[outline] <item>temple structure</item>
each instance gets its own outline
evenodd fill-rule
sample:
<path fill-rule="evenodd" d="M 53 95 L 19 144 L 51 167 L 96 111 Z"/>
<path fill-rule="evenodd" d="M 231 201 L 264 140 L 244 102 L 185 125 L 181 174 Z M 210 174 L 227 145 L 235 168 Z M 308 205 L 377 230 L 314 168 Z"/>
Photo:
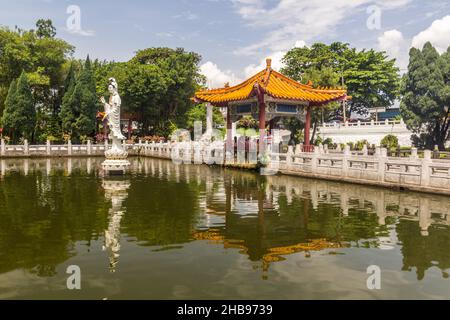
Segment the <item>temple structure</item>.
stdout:
<path fill-rule="evenodd" d="M 312 151 L 310 142 L 311 112 L 313 108 L 318 108 L 331 102 L 348 100 L 347 91 L 343 89 L 314 88 L 311 82 L 304 84 L 295 81 L 272 69 L 271 64 L 271 59 L 266 59 L 266 68 L 239 85 L 196 92 L 194 100 L 199 103 L 206 102 L 209 109 L 216 107 L 227 108 L 227 146 L 232 145 L 232 123 L 237 121 L 243 116 L 250 115 L 259 121 L 260 137 L 259 142 L 261 147 L 264 143 L 267 132 L 267 124 L 270 131 L 275 120 L 281 117 L 296 117 L 305 123 L 304 146 L 305 151 Z"/>

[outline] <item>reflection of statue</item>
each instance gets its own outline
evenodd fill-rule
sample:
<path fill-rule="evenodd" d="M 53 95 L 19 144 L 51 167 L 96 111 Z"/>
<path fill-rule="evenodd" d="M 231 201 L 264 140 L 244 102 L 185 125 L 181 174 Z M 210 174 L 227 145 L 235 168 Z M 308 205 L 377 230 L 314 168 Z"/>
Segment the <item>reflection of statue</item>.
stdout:
<path fill-rule="evenodd" d="M 120 128 L 120 113 L 121 99 L 118 93 L 118 84 L 114 78 L 109 78 L 110 83 L 108 87 L 110 94 L 109 103 L 106 103 L 104 97 L 101 97 L 100 101 L 104 104 L 105 112 L 104 118 L 108 119 L 108 124 L 110 131 L 109 139 L 112 139 L 112 148 L 106 151 L 105 154 L 107 160 L 103 164 L 104 170 L 108 172 L 120 172 L 124 173 L 129 164 L 129 163 L 126 159 L 128 155 L 121 142 L 126 139 L 123 135 Z"/>
<path fill-rule="evenodd" d="M 109 219 L 108 228 L 105 232 L 105 243 L 102 250 L 108 250 L 110 254 L 109 261 L 110 259 L 110 271 L 114 272 L 119 259 L 120 243 L 120 225 L 124 212 L 122 208 L 122 203 L 128 197 L 127 190 L 130 186 L 130 181 L 112 180 L 103 180 L 103 187 L 105 190 L 105 197 L 111 200 L 112 206 L 109 211 Z"/>

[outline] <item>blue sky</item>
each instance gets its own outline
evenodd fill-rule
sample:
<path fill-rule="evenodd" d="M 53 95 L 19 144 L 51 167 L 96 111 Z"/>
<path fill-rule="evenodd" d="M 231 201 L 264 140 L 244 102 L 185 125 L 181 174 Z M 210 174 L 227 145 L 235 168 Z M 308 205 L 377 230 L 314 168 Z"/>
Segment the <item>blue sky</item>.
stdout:
<path fill-rule="evenodd" d="M 329 43 L 333 41 L 345 41 L 358 48 L 372 48 L 385 50 L 393 57 L 397 58 L 400 67 L 404 69 L 407 63 L 407 53 L 411 46 L 420 47 L 426 41 L 431 41 L 442 51 L 450 45 L 450 0 L 307 0 L 131 0 L 127 1 L 85 0 L 74 1 L 48 0 L 20 0 L 12 1 L 0 0 L 0 24 L 11 27 L 32 28 L 38 18 L 51 18 L 57 28 L 58 35 L 76 46 L 75 57 L 85 57 L 88 53 L 95 58 L 121 61 L 128 60 L 136 50 L 154 46 L 182 47 L 202 54 L 202 71 L 208 76 L 210 86 L 219 86 L 228 81 L 235 83 L 261 68 L 266 57 L 273 57 L 275 69 L 280 67 L 280 59 L 286 51 L 295 46 L 309 45 L 318 41 Z M 81 12 L 79 28 L 70 27 L 67 20 L 73 18 L 73 6 L 77 6 Z"/>

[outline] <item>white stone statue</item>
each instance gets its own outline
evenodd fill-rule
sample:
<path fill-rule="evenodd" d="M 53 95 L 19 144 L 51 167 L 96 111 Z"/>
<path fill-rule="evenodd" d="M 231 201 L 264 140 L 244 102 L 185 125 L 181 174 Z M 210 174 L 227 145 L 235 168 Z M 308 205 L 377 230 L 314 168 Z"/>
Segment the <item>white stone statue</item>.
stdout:
<path fill-rule="evenodd" d="M 126 168 L 130 165 L 126 159 L 128 155 L 121 142 L 127 138 L 122 134 L 120 126 L 120 113 L 121 99 L 118 92 L 118 84 L 114 78 L 109 78 L 109 83 L 108 90 L 110 93 L 109 103 L 106 103 L 105 98 L 101 96 L 100 100 L 104 105 L 105 112 L 104 119 L 107 119 L 110 131 L 109 138 L 112 139 L 112 148 L 105 152 L 105 156 L 107 160 L 103 163 L 103 167 L 106 171 L 111 172 L 115 171 L 124 173 Z"/>

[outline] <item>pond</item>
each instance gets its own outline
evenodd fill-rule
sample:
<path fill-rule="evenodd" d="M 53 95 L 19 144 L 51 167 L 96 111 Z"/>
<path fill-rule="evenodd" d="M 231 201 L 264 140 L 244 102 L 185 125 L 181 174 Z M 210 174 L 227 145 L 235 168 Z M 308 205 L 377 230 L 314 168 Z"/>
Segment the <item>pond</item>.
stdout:
<path fill-rule="evenodd" d="M 450 197 L 431 195 L 285 176 L 261 176 L 256 173 L 205 166 L 185 165 L 178 166 L 167 160 L 132 158 L 132 171 L 126 177 L 101 177 L 101 158 L 73 158 L 75 159 L 0 160 L 0 299 L 305 299 L 450 299 Z M 68 278 L 67 267 L 76 265 L 81 269 L 81 290 L 68 290 L 66 283 Z M 369 290 L 367 284 L 369 266 L 379 266 L 381 289 Z"/>

